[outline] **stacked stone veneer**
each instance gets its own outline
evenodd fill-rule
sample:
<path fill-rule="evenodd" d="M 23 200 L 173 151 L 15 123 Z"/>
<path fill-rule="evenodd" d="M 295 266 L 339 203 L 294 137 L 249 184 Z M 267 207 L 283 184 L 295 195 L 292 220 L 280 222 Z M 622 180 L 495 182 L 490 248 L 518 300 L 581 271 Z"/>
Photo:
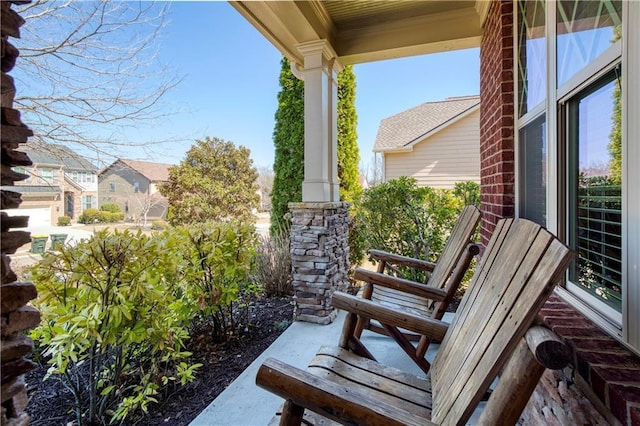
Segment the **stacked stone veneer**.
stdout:
<path fill-rule="evenodd" d="M 33 284 L 16 282 L 17 278 L 11 268 L 9 254 L 13 254 L 21 246 L 31 240 L 28 232 L 13 229 L 27 227 L 28 217 L 10 217 L 2 211 L 1 221 L 0 334 L 0 382 L 1 386 L 0 395 L 1 404 L 0 423 L 4 426 L 27 425 L 31 419 L 25 411 L 28 401 L 27 391 L 23 375 L 36 365 L 24 357 L 33 351 L 33 341 L 22 332 L 37 325 L 40 319 L 39 313 L 27 303 L 37 295 Z M 17 150 L 33 134 L 21 121 L 19 112 L 12 107 L 16 91 L 13 80 L 8 74 L 13 69 L 19 52 L 9 41 L 10 37 L 19 38 L 19 28 L 25 21 L 10 7 L 17 3 L 29 3 L 24 1 L 1 1 L 0 7 L 1 49 L 1 182 L 3 186 L 12 186 L 15 182 L 28 177 L 12 170 L 12 166 L 30 166 L 31 162 L 26 154 Z M 17 208 L 21 202 L 20 195 L 14 192 L 1 190 L 0 209 Z"/>
<path fill-rule="evenodd" d="M 289 209 L 292 215 L 291 234 L 291 252 L 294 295 L 294 319 L 323 324 L 328 324 L 336 318 L 337 312 L 331 305 L 331 296 L 335 290 L 345 290 L 348 286 L 349 251 L 348 240 L 349 217 L 348 212 L 349 204 L 340 202 L 308 203 L 289 203 Z"/>

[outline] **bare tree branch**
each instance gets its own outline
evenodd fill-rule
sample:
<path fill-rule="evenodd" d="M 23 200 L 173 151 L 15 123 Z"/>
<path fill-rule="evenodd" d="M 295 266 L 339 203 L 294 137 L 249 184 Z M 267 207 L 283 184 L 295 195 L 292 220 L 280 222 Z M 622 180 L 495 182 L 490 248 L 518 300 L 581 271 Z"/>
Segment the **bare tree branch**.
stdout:
<path fill-rule="evenodd" d="M 124 139 L 122 130 L 152 124 L 174 112 L 163 103 L 164 96 L 181 81 L 168 67 L 160 63 L 158 54 L 159 42 L 167 23 L 168 3 L 109 1 L 38 0 L 23 6 L 19 12 L 26 21 L 19 41 L 20 65 L 13 73 L 21 89 L 15 100 L 40 141 L 65 145 L 100 158 L 118 156 L 120 152 L 133 146 L 148 148 L 151 141 L 135 142 Z"/>

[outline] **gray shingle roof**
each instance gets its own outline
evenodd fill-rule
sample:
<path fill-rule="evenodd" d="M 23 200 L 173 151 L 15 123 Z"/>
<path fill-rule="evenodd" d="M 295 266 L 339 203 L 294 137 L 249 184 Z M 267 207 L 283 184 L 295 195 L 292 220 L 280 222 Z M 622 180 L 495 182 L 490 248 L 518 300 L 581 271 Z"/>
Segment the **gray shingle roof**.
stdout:
<path fill-rule="evenodd" d="M 443 101 L 425 103 L 382 120 L 380 124 L 373 149 L 374 152 L 382 152 L 405 147 L 420 139 L 431 132 L 444 128 L 457 117 L 479 106 L 480 102 L 480 96 L 465 96 L 463 97 L 450 97 Z"/>
<path fill-rule="evenodd" d="M 169 180 L 169 168 L 175 166 L 171 164 L 156 163 L 124 159 L 118 159 L 112 164 L 99 173 L 102 174 L 110 168 L 126 166 L 146 177 L 151 182 L 164 182 Z"/>
<path fill-rule="evenodd" d="M 34 141 L 28 143 L 20 146 L 19 150 L 27 153 L 34 165 L 40 165 L 63 166 L 69 170 L 97 171 L 97 167 L 92 164 L 86 158 L 67 147 L 63 146 Z"/>
<path fill-rule="evenodd" d="M 13 186 L 2 186 L 1 189 L 5 191 L 9 191 L 16 192 L 24 194 L 29 193 L 56 193 L 61 192 L 61 188 L 56 185 L 17 185 Z"/>

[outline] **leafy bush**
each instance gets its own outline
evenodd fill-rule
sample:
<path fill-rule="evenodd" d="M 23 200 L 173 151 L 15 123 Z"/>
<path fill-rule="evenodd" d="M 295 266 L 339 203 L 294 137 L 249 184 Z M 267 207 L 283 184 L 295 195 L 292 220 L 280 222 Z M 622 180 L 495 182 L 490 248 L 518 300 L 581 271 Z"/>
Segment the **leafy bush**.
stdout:
<path fill-rule="evenodd" d="M 100 211 L 99 216 L 98 214 L 98 219 L 100 223 L 115 223 L 124 220 L 124 213 L 120 212 Z"/>
<path fill-rule="evenodd" d="M 355 203 L 353 210 L 350 240 L 350 246 L 352 261 L 371 248 L 379 249 L 416 258 L 433 261 L 437 260 L 464 205 L 478 203 L 480 199 L 479 185 L 473 182 L 457 183 L 454 190 L 435 189 L 430 187 L 418 187 L 416 179 L 406 177 L 402 177 L 381 184 L 365 191 Z M 427 279 L 422 273 L 399 268 L 396 272 L 405 277 L 418 280 Z"/>
<path fill-rule="evenodd" d="M 222 340 L 227 338 L 235 329 L 234 303 L 247 313 L 249 300 L 263 291 L 259 285 L 251 282 L 250 275 L 255 253 L 256 237 L 254 225 L 239 222 L 221 223 L 208 222 L 172 228 L 180 242 L 180 256 L 186 260 L 186 266 L 182 271 L 182 280 L 184 285 L 185 297 L 189 302 L 191 309 L 202 319 L 212 319 L 214 330 L 214 338 Z"/>
<path fill-rule="evenodd" d="M 276 231 L 269 237 L 260 237 L 258 241 L 254 272 L 254 278 L 255 282 L 261 283 L 267 295 L 274 295 L 281 296 L 293 294 L 292 279 L 291 273 L 292 267 L 291 263 L 290 242 L 288 233 L 280 231 Z"/>
<path fill-rule="evenodd" d="M 101 206 L 100 205 L 100 210 L 104 212 L 119 213 L 122 211 L 119 205 L 114 203 L 106 203 Z"/>
<path fill-rule="evenodd" d="M 89 209 L 85 209 L 78 219 L 78 222 L 84 224 L 89 224 L 96 223 L 100 221 L 100 212 L 98 209 L 92 208 L 87 208 Z"/>
<path fill-rule="evenodd" d="M 57 218 L 57 226 L 69 226 L 71 222 L 71 218 L 68 216 L 62 216 Z"/>
<path fill-rule="evenodd" d="M 158 220 L 154 220 L 151 224 L 151 229 L 153 230 L 157 230 L 159 231 L 167 229 L 169 225 L 166 221 L 161 219 L 156 219 Z"/>
<path fill-rule="evenodd" d="M 455 183 L 453 193 L 464 205 L 475 205 L 476 207 L 480 207 L 481 199 L 480 194 L 481 196 L 480 185 L 473 181 L 464 181 Z"/>
<path fill-rule="evenodd" d="M 104 210 L 99 210 L 91 208 L 84 210 L 78 220 L 78 222 L 85 224 L 102 223 L 113 223 L 121 221 L 124 219 L 124 213 L 120 212 L 115 212 Z"/>
<path fill-rule="evenodd" d="M 179 258 L 175 256 L 176 241 L 167 234 L 151 237 L 129 231 L 110 233 L 103 231 L 74 246 L 63 246 L 60 252 L 47 253 L 31 272 L 38 291 L 37 307 L 42 314 L 42 324 L 31 333 L 44 349 L 44 355 L 50 357 L 47 378 L 53 375 L 62 381 L 74 395 L 74 407 L 78 424 L 103 424 L 108 416 L 113 421 L 124 418 L 135 409 L 147 410 L 148 403 L 156 402 L 154 396 L 160 387 L 173 380 L 183 383 L 190 381 L 199 365 L 188 365 L 185 359 L 191 355 L 183 349 L 188 335 L 186 325 L 189 319 L 179 295 L 175 272 L 181 269 Z"/>

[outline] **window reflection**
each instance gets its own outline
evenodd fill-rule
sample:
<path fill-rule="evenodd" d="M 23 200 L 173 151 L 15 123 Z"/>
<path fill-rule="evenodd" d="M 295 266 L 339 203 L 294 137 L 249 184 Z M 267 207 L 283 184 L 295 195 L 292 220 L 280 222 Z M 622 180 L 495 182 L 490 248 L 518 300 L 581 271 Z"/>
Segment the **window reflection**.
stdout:
<path fill-rule="evenodd" d="M 519 1 L 518 5 L 519 13 L 519 59 L 519 116 L 522 116 L 545 99 L 546 83 L 546 49 L 545 26 L 545 1 Z"/>
<path fill-rule="evenodd" d="M 621 295 L 622 265 L 621 258 L 622 236 L 621 216 L 622 212 L 621 171 L 622 158 L 620 130 L 621 107 L 620 96 L 620 82 L 615 71 L 601 84 L 579 96 L 572 103 L 570 130 L 573 134 L 570 143 L 571 174 L 570 189 L 572 209 L 575 219 L 571 221 L 572 228 L 570 232 L 571 245 L 576 250 L 577 260 L 571 270 L 570 279 L 580 286 L 617 310 L 621 311 Z"/>
<path fill-rule="evenodd" d="M 541 225 L 546 226 L 546 162 L 547 158 L 546 135 L 546 122 L 544 114 L 532 122 L 522 129 L 519 134 L 521 175 L 520 184 L 520 212 L 519 216 L 529 219 Z"/>
<path fill-rule="evenodd" d="M 621 24 L 621 16 L 622 2 L 609 0 L 591 1 L 557 1 L 557 83 L 559 87 L 596 58 L 619 39 L 619 28 Z"/>

